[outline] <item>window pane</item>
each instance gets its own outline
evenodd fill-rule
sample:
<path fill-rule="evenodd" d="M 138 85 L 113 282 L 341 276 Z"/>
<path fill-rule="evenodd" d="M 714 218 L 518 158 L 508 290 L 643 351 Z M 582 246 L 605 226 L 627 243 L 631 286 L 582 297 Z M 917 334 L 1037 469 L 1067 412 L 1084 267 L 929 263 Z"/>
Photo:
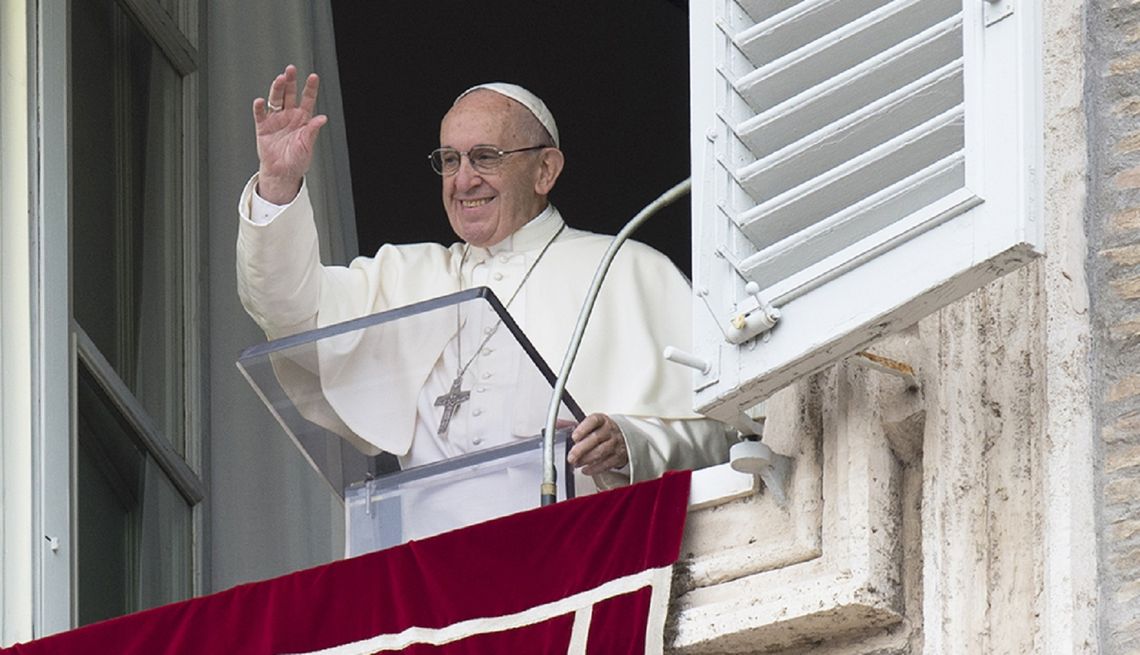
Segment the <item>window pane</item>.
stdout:
<path fill-rule="evenodd" d="M 179 452 L 184 454 L 183 407 L 181 205 L 181 80 L 157 48 L 113 0 L 87 0 L 72 3 L 73 251 L 74 316 Z"/>
<path fill-rule="evenodd" d="M 79 625 L 190 597 L 192 591 L 191 510 L 152 458 L 138 445 L 127 424 L 80 361 L 77 389 L 78 469 L 76 506 L 78 530 L 77 546 L 78 610 Z"/>
<path fill-rule="evenodd" d="M 139 609 L 145 609 L 190 597 L 192 593 L 191 512 L 185 501 L 153 459 L 148 458 L 145 467 L 144 493 L 137 509 L 139 521 Z"/>
<path fill-rule="evenodd" d="M 131 612 L 134 606 L 131 595 L 132 530 L 131 510 L 136 501 L 133 487 L 115 466 L 85 419 L 81 416 L 77 466 L 78 582 L 78 624 L 83 625 Z M 127 466 L 128 472 L 138 466 Z M 136 450 L 135 457 L 142 456 Z"/>
<path fill-rule="evenodd" d="M 180 0 L 161 0 L 161 5 L 171 17 L 177 21 L 179 15 L 183 8 L 183 2 Z"/>

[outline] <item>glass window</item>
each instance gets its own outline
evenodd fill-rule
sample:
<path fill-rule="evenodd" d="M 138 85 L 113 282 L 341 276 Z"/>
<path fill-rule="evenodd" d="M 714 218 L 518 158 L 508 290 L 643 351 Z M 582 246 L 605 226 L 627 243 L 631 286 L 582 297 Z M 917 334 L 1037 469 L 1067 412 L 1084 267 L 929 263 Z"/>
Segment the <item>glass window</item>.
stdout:
<path fill-rule="evenodd" d="M 72 37 L 73 215 L 73 311 L 76 319 L 179 453 L 184 455 L 182 298 L 181 79 L 147 35 L 111 0 L 86 0 L 73 3 Z"/>
<path fill-rule="evenodd" d="M 197 106 L 185 96 L 189 87 L 158 46 L 155 31 L 170 30 L 172 23 L 154 20 L 155 13 L 181 11 L 188 0 L 141 0 L 150 22 L 140 22 L 131 13 L 137 5 L 108 0 L 71 1 L 71 223 L 72 315 L 86 358 L 78 358 L 76 398 L 77 440 L 76 520 L 77 618 L 80 625 L 186 598 L 194 592 L 194 509 L 168 476 L 170 457 L 183 464 L 188 453 L 187 415 L 187 355 L 196 349 L 188 341 L 187 264 L 194 261 L 183 236 L 198 223 L 185 210 L 188 183 L 182 163 L 198 146 L 184 142 L 184 107 Z"/>
<path fill-rule="evenodd" d="M 81 360 L 77 385 L 78 427 L 77 487 L 78 559 L 78 623 L 87 624 L 191 596 L 191 509 L 135 436 L 129 422 L 115 408 L 114 404 Z"/>

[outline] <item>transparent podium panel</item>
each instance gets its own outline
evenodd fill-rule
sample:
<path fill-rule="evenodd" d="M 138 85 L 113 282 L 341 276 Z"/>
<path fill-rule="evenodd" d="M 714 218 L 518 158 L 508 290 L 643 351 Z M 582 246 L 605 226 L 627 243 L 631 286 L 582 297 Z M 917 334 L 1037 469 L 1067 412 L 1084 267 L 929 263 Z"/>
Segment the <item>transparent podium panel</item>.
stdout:
<path fill-rule="evenodd" d="M 431 524 L 438 527 L 446 516 L 455 515 L 453 528 L 538 505 L 541 476 L 541 439 L 556 376 L 490 290 L 482 287 L 274 340 L 244 350 L 237 366 L 292 441 L 338 495 L 378 493 L 372 504 L 359 503 L 361 510 L 384 512 L 398 496 L 401 525 L 415 525 L 411 517 L 438 516 Z M 447 486 L 468 489 L 469 501 L 452 503 L 453 512 L 415 509 L 419 503 L 435 503 L 444 496 L 460 497 Z M 560 426 L 575 423 L 585 416 L 568 393 L 563 395 L 559 413 Z M 525 507 L 492 500 L 483 492 L 499 484 L 503 488 L 491 495 L 506 499 L 525 490 Z M 560 495 L 573 496 L 571 480 L 559 472 Z M 373 522 L 356 518 L 349 502 L 349 529 Z M 422 532 L 401 528 L 399 533 L 413 539 Z M 388 543 L 379 537 L 359 536 L 368 543 Z M 560 446 L 555 460 L 564 465 L 565 449 Z"/>
<path fill-rule="evenodd" d="M 540 490 L 536 483 L 542 476 L 541 459 L 542 441 L 540 436 L 514 444 L 510 444 L 385 475 L 348 486 L 345 493 L 345 509 L 347 530 L 346 555 L 353 556 L 400 544 L 539 506 Z M 566 443 L 570 432 L 568 428 L 556 432 L 555 449 L 558 480 L 568 480 L 568 485 L 559 487 L 558 501 L 573 495 L 572 477 L 564 477 Z"/>

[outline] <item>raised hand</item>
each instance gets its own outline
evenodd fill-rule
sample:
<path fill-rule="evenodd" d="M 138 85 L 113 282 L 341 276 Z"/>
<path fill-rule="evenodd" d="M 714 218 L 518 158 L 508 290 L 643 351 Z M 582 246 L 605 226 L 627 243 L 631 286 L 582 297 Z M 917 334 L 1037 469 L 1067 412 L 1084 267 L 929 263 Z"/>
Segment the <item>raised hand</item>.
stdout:
<path fill-rule="evenodd" d="M 297 98 L 297 68 L 290 65 L 272 81 L 267 100 L 259 97 L 255 99 L 252 106 L 256 132 L 257 150 L 260 163 L 257 193 L 264 199 L 274 204 L 287 204 L 294 199 L 311 164 L 314 146 L 319 130 L 328 121 L 325 115 L 313 115 L 318 94 L 319 78 L 316 74 L 309 74 L 298 105 Z"/>

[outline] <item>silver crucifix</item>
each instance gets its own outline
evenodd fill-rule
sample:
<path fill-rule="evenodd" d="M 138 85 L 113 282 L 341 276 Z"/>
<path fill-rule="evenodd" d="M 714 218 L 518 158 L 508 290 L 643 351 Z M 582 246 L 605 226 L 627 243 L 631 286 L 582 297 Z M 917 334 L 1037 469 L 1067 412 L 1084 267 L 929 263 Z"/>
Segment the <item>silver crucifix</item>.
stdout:
<path fill-rule="evenodd" d="M 466 401 L 470 398 L 470 391 L 461 391 L 462 375 L 459 375 L 454 381 L 448 393 L 440 396 L 435 400 L 434 405 L 444 407 L 443 415 L 437 431 L 438 436 L 446 436 L 450 421 L 458 409 L 460 404 Z"/>

